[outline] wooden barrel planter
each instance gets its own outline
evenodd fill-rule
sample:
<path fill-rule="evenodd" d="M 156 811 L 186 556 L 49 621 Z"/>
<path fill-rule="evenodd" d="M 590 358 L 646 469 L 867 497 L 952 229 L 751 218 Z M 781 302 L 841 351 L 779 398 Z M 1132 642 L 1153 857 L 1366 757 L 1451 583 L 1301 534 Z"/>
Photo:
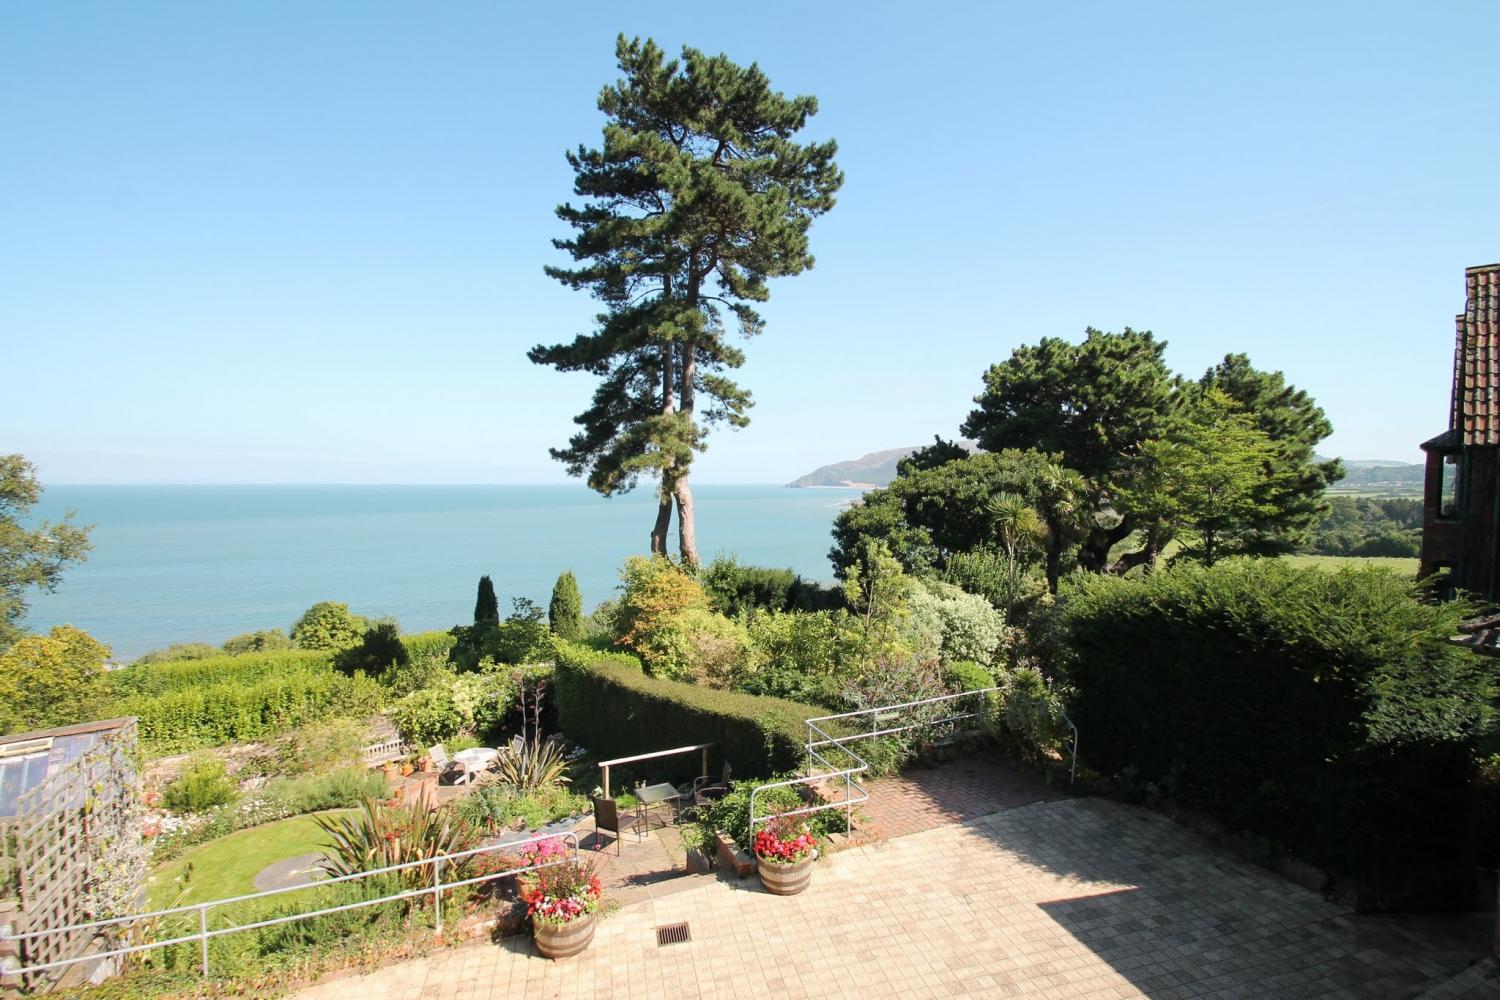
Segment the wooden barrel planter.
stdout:
<path fill-rule="evenodd" d="M 805 890 L 810 885 L 814 857 L 808 857 L 803 860 L 789 865 L 779 864 L 758 858 L 757 868 L 760 878 L 767 891 L 773 894 L 786 896 L 797 894 Z"/>
<path fill-rule="evenodd" d="M 589 913 L 583 917 L 561 924 L 543 921 L 533 921 L 534 940 L 539 953 L 550 959 L 559 959 L 577 955 L 587 948 L 594 936 L 596 913 Z"/>

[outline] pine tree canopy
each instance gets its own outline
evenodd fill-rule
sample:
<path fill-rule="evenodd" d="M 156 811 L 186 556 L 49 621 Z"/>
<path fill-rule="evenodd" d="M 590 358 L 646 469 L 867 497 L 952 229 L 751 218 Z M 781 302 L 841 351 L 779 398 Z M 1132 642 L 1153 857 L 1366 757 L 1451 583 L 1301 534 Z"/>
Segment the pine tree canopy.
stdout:
<path fill-rule="evenodd" d="M 553 242 L 572 256 L 574 267 L 547 267 L 547 273 L 572 289 L 588 290 L 603 306 L 594 329 L 569 343 L 534 347 L 531 361 L 598 377 L 592 404 L 574 419 L 581 429 L 551 455 L 605 496 L 633 488 L 642 474 L 661 477 L 663 502 L 685 486 L 693 455 L 704 448 L 706 430 L 717 424 L 745 427 L 752 397 L 727 374 L 743 365 L 744 353 L 728 341 L 728 324 L 748 338 L 764 327 L 754 304 L 768 300 L 768 279 L 800 273 L 814 265 L 807 236 L 812 220 L 830 209 L 843 177 L 834 162 L 834 141 L 799 143 L 793 138 L 817 111 L 816 98 L 775 92 L 760 68 L 684 47 L 681 59 L 669 59 L 654 42 L 618 38 L 616 55 L 623 78 L 603 89 L 597 105 L 606 118 L 601 146 L 568 152 L 579 200 L 556 209 L 574 235 Z M 690 517 L 691 497 L 678 493 L 679 515 Z"/>

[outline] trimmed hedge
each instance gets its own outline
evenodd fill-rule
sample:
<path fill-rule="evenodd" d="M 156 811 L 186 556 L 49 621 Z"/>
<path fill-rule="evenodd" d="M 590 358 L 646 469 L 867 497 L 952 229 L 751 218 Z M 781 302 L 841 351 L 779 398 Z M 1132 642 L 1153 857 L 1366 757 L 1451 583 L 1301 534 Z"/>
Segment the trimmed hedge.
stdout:
<path fill-rule="evenodd" d="M 332 659 L 328 651 L 281 650 L 272 652 L 231 655 L 227 654 L 201 659 L 136 664 L 108 672 L 107 679 L 111 692 L 117 697 L 156 694 L 223 683 L 250 684 L 269 677 L 327 669 Z"/>
<path fill-rule="evenodd" d="M 124 698 L 112 705 L 110 715 L 137 716 L 140 742 L 149 754 L 168 754 L 236 742 L 260 740 L 294 728 L 340 716 L 367 717 L 378 711 L 381 691 L 377 683 L 360 674 L 348 678 L 335 672 L 326 663 L 318 669 L 306 668 L 247 682 L 231 680 Z"/>
<path fill-rule="evenodd" d="M 716 743 L 715 755 L 731 763 L 737 777 L 765 776 L 801 767 L 805 753 L 805 719 L 828 714 L 825 709 L 790 701 L 647 677 L 636 657 L 618 653 L 602 653 L 585 646 L 557 640 L 554 680 L 560 728 L 598 758 L 630 755 L 707 742 Z M 687 766 L 684 759 L 661 761 L 659 772 Z"/>
<path fill-rule="evenodd" d="M 455 636 L 448 630 L 437 630 L 401 636 L 401 643 L 405 646 L 409 656 L 414 659 L 435 655 L 446 657 L 455 644 Z"/>
<path fill-rule="evenodd" d="M 1465 904 L 1475 888 L 1469 833 L 1474 742 L 1488 716 L 1491 688 L 1482 659 L 1447 643 L 1465 608 L 1422 603 L 1410 583 L 1383 571 L 1296 570 L 1280 562 L 1236 560 L 1210 568 L 1182 567 L 1134 579 L 1079 576 L 1066 588 L 1050 623 L 1053 651 L 1075 691 L 1070 711 L 1081 732 L 1081 751 L 1087 766 L 1189 805 L 1241 831 L 1255 833 L 1325 868 L 1336 877 L 1336 888 L 1366 909 Z"/>

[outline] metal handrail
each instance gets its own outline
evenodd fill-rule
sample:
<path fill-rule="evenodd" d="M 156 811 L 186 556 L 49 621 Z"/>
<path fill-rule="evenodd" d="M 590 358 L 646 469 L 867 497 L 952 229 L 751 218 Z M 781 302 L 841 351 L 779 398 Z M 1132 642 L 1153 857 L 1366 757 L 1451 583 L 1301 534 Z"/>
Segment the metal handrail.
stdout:
<path fill-rule="evenodd" d="M 0 974 L 21 976 L 88 961 L 119 956 L 196 941 L 200 942 L 201 973 L 209 975 L 208 939 L 419 896 L 432 896 L 434 903 L 434 935 L 442 934 L 441 895 L 446 890 L 533 871 L 577 859 L 580 841 L 575 831 L 557 833 L 541 833 L 519 840 L 495 844 L 297 885 L 153 911 L 21 933 L 0 932 L 0 942 L 19 942 L 36 938 L 197 912 L 200 926 L 196 933 L 30 966 L 0 966 Z M 432 884 L 374 898 L 212 930 L 207 927 L 208 912 L 213 908 L 283 894 L 425 867 L 432 868 Z M 567 856 L 540 863 L 446 883 L 441 880 L 442 865 L 472 857 L 550 840 L 561 840 L 570 850 Z"/>
<path fill-rule="evenodd" d="M 846 810 L 846 830 L 852 832 L 852 805 L 869 799 L 868 791 L 854 780 L 854 775 L 868 771 L 869 763 L 847 745 L 853 741 L 904 732 L 976 718 L 982 716 L 982 709 L 894 727 L 874 728 L 883 717 L 913 708 L 1005 692 L 1006 685 L 988 687 L 912 701 L 805 719 L 808 729 L 806 770 L 812 773 L 814 760 L 831 771 L 756 786 L 751 792 L 749 806 L 752 839 L 758 824 L 769 821 L 774 815 L 759 816 L 756 810 L 757 794 L 767 789 L 823 782 L 843 777 L 846 785 L 845 799 L 775 814 L 791 816 L 804 815 L 841 807 Z M 833 737 L 821 724 L 868 716 L 872 716 L 872 729 Z M 1070 784 L 1076 780 L 1078 728 L 1064 710 L 1059 712 L 1072 734 L 1070 749 Z M 818 749 L 833 746 L 856 762 L 855 766 L 837 769 Z M 861 797 L 854 798 L 856 788 Z"/>

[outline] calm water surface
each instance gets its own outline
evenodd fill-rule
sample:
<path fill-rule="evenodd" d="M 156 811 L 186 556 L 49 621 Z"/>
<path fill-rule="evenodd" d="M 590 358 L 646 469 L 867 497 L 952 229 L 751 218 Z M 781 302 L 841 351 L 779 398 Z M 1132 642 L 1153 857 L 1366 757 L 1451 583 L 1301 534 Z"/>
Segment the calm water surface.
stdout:
<path fill-rule="evenodd" d="M 409 631 L 442 628 L 471 620 L 477 578 L 489 573 L 506 608 L 511 597 L 527 596 L 545 606 L 557 573 L 569 568 L 577 575 L 587 608 L 614 594 L 619 564 L 629 555 L 644 552 L 656 502 L 649 489 L 607 500 L 580 486 L 53 486 L 46 489 L 39 513 L 52 519 L 75 507 L 81 522 L 94 524 L 94 549 L 86 563 L 69 569 L 57 594 L 33 597 L 29 625 L 40 630 L 65 621 L 86 629 L 125 660 L 172 641 L 214 641 L 257 628 L 286 627 L 317 600 L 341 600 L 367 616 L 393 616 Z M 833 575 L 827 559 L 832 519 L 860 491 L 832 489 L 800 490 L 768 485 L 704 485 L 696 487 L 699 545 L 706 559 L 721 551 L 759 565 L 790 567 L 809 579 L 828 580 Z"/>

